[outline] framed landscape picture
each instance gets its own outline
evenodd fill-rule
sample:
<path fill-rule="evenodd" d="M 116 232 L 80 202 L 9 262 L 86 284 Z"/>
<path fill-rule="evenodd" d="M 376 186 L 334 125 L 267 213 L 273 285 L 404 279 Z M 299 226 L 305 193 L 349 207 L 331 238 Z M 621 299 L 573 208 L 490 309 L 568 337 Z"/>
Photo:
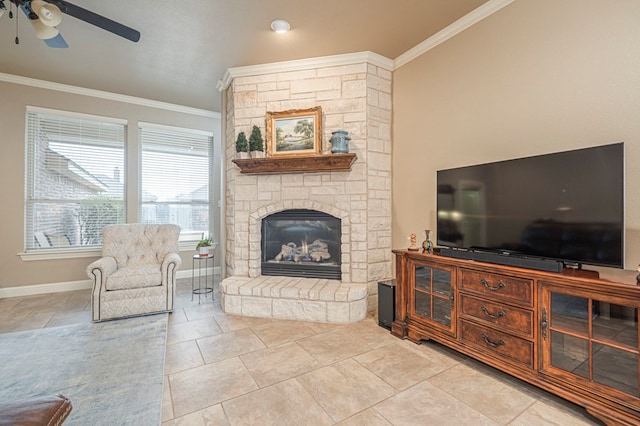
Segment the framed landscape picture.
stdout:
<path fill-rule="evenodd" d="M 322 111 L 320 106 L 314 108 L 274 112 L 267 112 L 266 121 L 266 153 L 267 157 L 306 155 L 313 155 L 320 154 L 322 142 L 321 137 L 322 131 L 321 127 L 322 119 Z"/>

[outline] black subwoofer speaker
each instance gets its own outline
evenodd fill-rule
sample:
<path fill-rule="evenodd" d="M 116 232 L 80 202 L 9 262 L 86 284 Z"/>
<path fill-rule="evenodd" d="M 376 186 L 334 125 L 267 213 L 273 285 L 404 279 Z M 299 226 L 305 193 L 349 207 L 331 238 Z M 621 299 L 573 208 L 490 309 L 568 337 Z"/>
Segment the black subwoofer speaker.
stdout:
<path fill-rule="evenodd" d="M 395 317 L 395 279 L 386 280 L 378 282 L 378 320 L 379 326 L 386 328 L 390 330 Z"/>

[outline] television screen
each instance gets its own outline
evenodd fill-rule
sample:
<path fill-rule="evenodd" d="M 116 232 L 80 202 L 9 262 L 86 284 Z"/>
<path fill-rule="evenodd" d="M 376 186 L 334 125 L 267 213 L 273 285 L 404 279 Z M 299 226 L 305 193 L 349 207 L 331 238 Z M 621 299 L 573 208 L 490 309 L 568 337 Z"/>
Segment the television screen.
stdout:
<path fill-rule="evenodd" d="M 437 245 L 457 249 L 487 251 L 513 256 L 530 256 L 557 260 L 569 265 L 587 264 L 623 268 L 624 198 L 624 143 L 608 145 L 437 171 Z"/>

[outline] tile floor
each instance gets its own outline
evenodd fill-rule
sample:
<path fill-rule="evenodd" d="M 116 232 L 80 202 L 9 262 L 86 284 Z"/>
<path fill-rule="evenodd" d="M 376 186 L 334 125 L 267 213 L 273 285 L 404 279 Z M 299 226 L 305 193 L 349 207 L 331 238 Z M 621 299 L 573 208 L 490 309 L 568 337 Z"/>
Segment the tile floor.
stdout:
<path fill-rule="evenodd" d="M 371 317 L 357 324 L 341 325 L 248 318 L 227 315 L 221 311 L 217 291 L 214 302 L 191 300 L 190 279 L 179 280 L 176 310 L 170 315 L 165 366 L 165 387 L 163 401 L 163 425 L 414 425 L 602 425 L 578 407 L 431 342 L 419 345 L 393 337 Z M 89 290 L 0 300 L 0 333 L 90 321 Z"/>

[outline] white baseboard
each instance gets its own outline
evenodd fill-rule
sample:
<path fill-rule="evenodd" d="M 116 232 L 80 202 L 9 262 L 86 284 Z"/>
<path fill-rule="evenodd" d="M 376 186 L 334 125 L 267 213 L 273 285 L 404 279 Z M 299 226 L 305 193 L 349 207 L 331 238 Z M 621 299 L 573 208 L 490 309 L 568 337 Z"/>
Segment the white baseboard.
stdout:
<path fill-rule="evenodd" d="M 86 280 L 52 283 L 40 284 L 14 287 L 0 288 L 0 299 L 5 298 L 18 297 L 70 291 L 83 290 L 92 288 L 92 281 L 88 279 Z M 192 278 L 192 269 L 178 270 L 176 275 L 177 279 Z M 208 268 L 207 273 L 215 275 L 221 273 L 221 267 L 215 267 L 213 268 Z"/>
<path fill-rule="evenodd" d="M 3 298 L 17 297 L 69 291 L 89 289 L 92 287 L 92 281 L 88 280 L 40 284 L 16 287 L 0 288 L 0 299 Z"/>

